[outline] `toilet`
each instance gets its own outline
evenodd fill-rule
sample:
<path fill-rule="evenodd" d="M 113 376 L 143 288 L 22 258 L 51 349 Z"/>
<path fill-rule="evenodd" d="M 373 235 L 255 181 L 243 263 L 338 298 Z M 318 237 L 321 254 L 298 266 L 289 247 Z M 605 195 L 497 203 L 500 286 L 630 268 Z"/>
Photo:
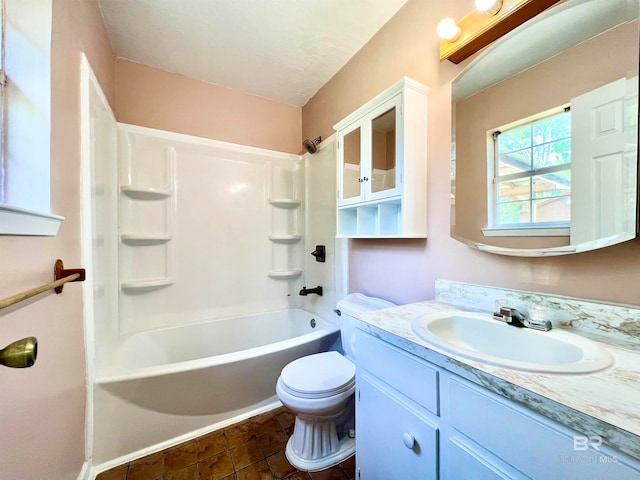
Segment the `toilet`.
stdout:
<path fill-rule="evenodd" d="M 396 306 L 391 302 L 354 292 L 338 302 L 336 311 L 339 316 L 342 344 L 346 357 L 335 351 L 330 351 L 306 356 L 293 361 L 284 367 L 276 384 L 276 392 L 283 405 L 296 414 L 294 431 L 287 443 L 285 453 L 290 463 L 300 470 L 313 472 L 326 469 L 347 459 L 355 453 L 355 405 L 354 401 L 355 383 L 355 322 L 351 315 Z"/>

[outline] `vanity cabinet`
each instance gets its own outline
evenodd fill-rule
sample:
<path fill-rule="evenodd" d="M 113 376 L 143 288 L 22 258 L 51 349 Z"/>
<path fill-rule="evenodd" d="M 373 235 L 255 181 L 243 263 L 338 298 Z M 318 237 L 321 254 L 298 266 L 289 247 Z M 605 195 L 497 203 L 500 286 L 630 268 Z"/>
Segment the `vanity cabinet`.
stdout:
<path fill-rule="evenodd" d="M 596 479 L 640 480 L 640 462 L 602 444 L 598 436 L 589 431 L 578 432 L 381 340 L 358 330 L 356 342 L 357 350 L 356 454 L 358 478 L 362 480 L 401 478 L 420 478 L 450 480 L 471 479 L 475 480 L 556 479 L 571 480 Z"/>
<path fill-rule="evenodd" d="M 436 370 L 399 350 L 383 344 L 372 337 L 358 333 L 356 342 L 358 359 L 356 373 L 357 398 L 356 409 L 356 459 L 359 479 L 391 479 L 398 478 L 434 480 L 438 478 L 438 406 L 437 389 L 438 375 Z M 425 382 L 415 382 L 415 378 L 422 378 Z"/>
<path fill-rule="evenodd" d="M 333 127 L 337 132 L 337 184 L 338 192 L 337 237 L 426 237 L 426 159 L 427 103 L 428 87 L 405 77 L 338 123 Z"/>
<path fill-rule="evenodd" d="M 358 378 L 359 399 L 356 407 L 360 414 L 356 418 L 356 431 L 359 438 L 367 439 L 366 443 L 357 440 L 357 459 L 360 479 L 390 479 L 399 478 L 433 480 L 437 479 L 437 440 L 438 432 L 437 425 L 431 422 L 421 409 L 412 407 L 366 374 Z"/>

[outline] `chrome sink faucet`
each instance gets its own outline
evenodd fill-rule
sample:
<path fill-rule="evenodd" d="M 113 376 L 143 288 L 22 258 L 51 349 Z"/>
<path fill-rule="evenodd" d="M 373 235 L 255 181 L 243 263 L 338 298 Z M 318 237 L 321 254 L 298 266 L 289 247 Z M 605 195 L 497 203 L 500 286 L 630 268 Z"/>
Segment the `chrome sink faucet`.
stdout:
<path fill-rule="evenodd" d="M 552 326 L 551 322 L 548 320 L 540 320 L 528 318 L 521 312 L 514 308 L 500 306 L 498 311 L 493 313 L 493 318 L 517 327 L 521 327 L 530 328 L 543 331 L 547 331 L 551 330 Z"/>

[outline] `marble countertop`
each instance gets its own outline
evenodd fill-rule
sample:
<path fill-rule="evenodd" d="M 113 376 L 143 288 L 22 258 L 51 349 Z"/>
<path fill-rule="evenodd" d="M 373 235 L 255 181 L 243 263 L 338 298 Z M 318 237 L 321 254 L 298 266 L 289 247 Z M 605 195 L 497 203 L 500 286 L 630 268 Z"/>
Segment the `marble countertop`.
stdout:
<path fill-rule="evenodd" d="M 521 371 L 478 362 L 444 352 L 420 339 L 411 329 L 411 321 L 418 316 L 434 312 L 460 309 L 449 304 L 436 301 L 428 301 L 355 315 L 360 322 L 359 328 L 368 333 L 514 401 L 585 435 L 598 435 L 603 438 L 604 443 L 635 458 L 640 460 L 640 351 L 601 343 L 614 357 L 613 365 L 603 370 L 586 374 L 555 374 Z"/>

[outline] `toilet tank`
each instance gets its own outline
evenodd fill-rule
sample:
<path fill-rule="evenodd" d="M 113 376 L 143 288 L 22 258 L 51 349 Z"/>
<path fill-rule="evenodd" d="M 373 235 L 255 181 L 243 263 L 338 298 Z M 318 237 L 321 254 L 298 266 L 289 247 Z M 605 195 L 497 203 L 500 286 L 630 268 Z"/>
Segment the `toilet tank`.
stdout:
<path fill-rule="evenodd" d="M 353 293 L 348 295 L 337 303 L 337 308 L 340 312 L 340 325 L 342 345 L 345 355 L 354 362 L 356 353 L 355 338 L 356 329 L 355 324 L 354 314 L 394 307 L 396 305 L 380 298 L 370 297 L 360 293 Z"/>

